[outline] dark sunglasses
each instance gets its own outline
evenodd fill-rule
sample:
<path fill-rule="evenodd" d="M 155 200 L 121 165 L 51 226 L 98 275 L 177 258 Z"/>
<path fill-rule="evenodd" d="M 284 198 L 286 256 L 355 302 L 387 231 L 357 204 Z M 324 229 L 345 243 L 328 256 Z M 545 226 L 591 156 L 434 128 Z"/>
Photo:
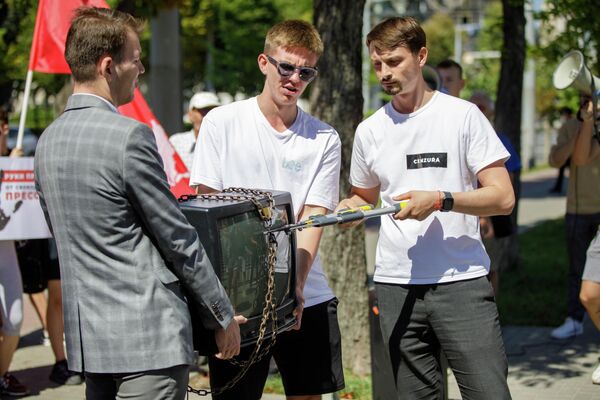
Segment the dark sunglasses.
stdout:
<path fill-rule="evenodd" d="M 318 69 L 315 67 L 297 67 L 291 64 L 284 62 L 280 62 L 267 55 L 266 56 L 268 61 L 276 67 L 279 74 L 285 77 L 291 76 L 297 71 L 298 71 L 300 79 L 305 82 L 310 82 L 316 77 L 318 73 Z"/>

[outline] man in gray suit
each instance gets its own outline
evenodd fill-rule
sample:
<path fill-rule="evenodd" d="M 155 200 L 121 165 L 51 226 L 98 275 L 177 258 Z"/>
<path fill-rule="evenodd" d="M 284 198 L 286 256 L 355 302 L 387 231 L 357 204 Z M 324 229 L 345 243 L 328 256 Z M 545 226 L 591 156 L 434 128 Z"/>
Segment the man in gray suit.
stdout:
<path fill-rule="evenodd" d="M 70 369 L 85 372 L 87 399 L 131 398 L 140 399 L 184 399 L 190 364 L 194 361 L 190 317 L 180 285 L 184 285 L 194 301 L 201 305 L 203 322 L 207 328 L 214 329 L 220 358 L 226 359 L 238 354 L 240 345 L 239 325 L 246 319 L 234 315 L 232 306 L 209 261 L 194 228 L 187 222 L 169 188 L 152 131 L 145 125 L 120 115 L 116 107 L 132 100 L 138 76 L 145 71 L 140 59 L 139 33 L 142 25 L 130 15 L 106 9 L 80 8 L 76 12 L 67 37 L 65 56 L 73 74 L 74 91 L 63 114 L 45 130 L 38 145 L 35 162 L 36 183 L 42 206 L 57 242 L 61 266 L 66 342 Z"/>

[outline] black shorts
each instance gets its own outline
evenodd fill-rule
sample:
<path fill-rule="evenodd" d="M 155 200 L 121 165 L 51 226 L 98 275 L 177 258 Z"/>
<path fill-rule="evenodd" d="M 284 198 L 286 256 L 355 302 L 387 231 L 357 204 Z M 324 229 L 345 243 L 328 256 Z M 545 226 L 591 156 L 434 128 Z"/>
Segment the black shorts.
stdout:
<path fill-rule="evenodd" d="M 341 338 L 337 317 L 337 297 L 328 301 L 304 309 L 303 313 L 301 329 L 285 332 L 278 335 L 272 353 L 281 375 L 286 395 L 290 396 L 315 395 L 334 392 L 345 388 L 342 365 Z M 257 400 L 261 398 L 269 369 L 270 357 L 266 356 L 252 366 L 237 385 L 221 394 L 213 395 L 214 400 Z M 209 362 L 211 388 L 217 389 L 227 384 L 239 371 L 239 367 L 233 365 L 229 362 L 210 357 Z M 242 350 L 238 360 L 247 359 L 254 349 L 251 345 Z"/>
<path fill-rule="evenodd" d="M 48 281 L 51 280 L 60 280 L 61 278 L 59 264 L 59 262 L 57 258 L 53 258 L 55 259 L 50 259 L 49 267 L 46 270 L 46 277 Z"/>
<path fill-rule="evenodd" d="M 36 239 L 32 240 L 16 241 L 15 246 L 17 253 L 22 279 L 24 293 L 30 294 L 42 292 L 47 288 L 47 284 L 49 280 L 60 279 L 60 273 L 58 260 L 56 257 L 56 250 L 51 247 L 55 245 L 53 240 L 45 239 Z"/>

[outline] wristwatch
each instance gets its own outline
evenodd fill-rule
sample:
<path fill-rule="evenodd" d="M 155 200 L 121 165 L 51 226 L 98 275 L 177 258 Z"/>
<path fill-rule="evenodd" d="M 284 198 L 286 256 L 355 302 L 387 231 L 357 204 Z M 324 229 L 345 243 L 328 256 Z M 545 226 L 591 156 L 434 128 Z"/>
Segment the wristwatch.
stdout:
<path fill-rule="evenodd" d="M 453 209 L 454 201 L 454 200 L 450 192 L 443 191 L 443 195 L 444 193 L 444 198 L 442 199 L 440 211 L 445 212 L 451 211 Z"/>

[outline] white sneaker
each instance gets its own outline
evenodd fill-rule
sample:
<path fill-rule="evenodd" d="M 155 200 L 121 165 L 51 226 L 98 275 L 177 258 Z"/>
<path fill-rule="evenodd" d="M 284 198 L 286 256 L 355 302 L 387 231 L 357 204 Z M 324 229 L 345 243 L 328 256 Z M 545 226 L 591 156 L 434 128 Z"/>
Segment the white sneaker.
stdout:
<path fill-rule="evenodd" d="M 43 346 L 51 346 L 51 342 L 50 341 L 48 332 L 45 330 L 43 330 L 43 340 L 42 342 Z"/>
<path fill-rule="evenodd" d="M 599 364 L 592 374 L 592 383 L 595 384 L 600 385 L 600 364 Z"/>
<path fill-rule="evenodd" d="M 583 334 L 583 323 L 574 319 L 570 317 L 567 317 L 562 325 L 554 329 L 551 333 L 551 337 L 555 339 L 566 339 L 574 337 Z"/>

